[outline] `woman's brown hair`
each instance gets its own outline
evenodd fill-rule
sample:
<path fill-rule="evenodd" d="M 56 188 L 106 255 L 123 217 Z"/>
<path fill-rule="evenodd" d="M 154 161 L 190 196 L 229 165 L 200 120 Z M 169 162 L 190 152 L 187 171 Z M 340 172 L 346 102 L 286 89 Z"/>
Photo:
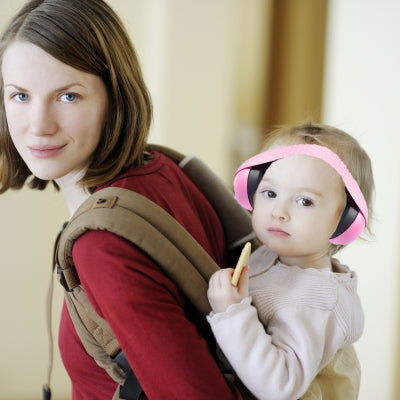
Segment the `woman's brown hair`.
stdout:
<path fill-rule="evenodd" d="M 8 25 L 0 41 L 0 62 L 7 47 L 16 40 L 32 43 L 45 51 L 58 60 L 79 70 L 101 77 L 107 89 L 109 106 L 101 138 L 92 158 L 91 164 L 81 181 L 82 185 L 90 190 L 112 179 L 129 167 L 138 167 L 145 162 L 145 147 L 152 117 L 152 106 L 150 96 L 144 82 L 138 58 L 128 35 L 120 19 L 110 7 L 102 0 L 30 0 L 19 12 Z M 3 95 L 3 80 L 0 79 L 0 194 L 8 189 L 20 189 L 32 174 L 16 150 L 11 140 L 6 118 Z M 33 176 L 28 186 L 35 189 L 44 189 L 48 183 Z"/>

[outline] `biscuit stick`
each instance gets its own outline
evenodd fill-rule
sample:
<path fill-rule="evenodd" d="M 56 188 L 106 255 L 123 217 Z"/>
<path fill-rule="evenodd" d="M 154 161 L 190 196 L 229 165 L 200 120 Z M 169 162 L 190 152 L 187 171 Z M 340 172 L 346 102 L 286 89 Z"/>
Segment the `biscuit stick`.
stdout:
<path fill-rule="evenodd" d="M 243 267 L 247 265 L 248 261 L 251 251 L 251 243 L 247 242 L 242 250 L 241 254 L 238 261 L 233 274 L 231 282 L 233 286 L 237 286 Z"/>

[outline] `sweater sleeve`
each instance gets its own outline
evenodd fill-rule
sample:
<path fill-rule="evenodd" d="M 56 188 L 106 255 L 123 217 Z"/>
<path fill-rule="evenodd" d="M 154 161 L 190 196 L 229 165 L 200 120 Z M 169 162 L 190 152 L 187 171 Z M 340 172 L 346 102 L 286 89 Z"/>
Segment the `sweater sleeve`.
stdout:
<path fill-rule="evenodd" d="M 293 400 L 300 398 L 305 392 L 321 367 L 321 363 L 333 356 L 335 352 L 343 342 L 343 335 L 336 327 L 334 316 L 330 311 L 307 307 L 298 307 L 294 306 L 283 309 L 272 319 L 266 331 L 258 318 L 256 309 L 251 304 L 251 298 L 246 298 L 241 303 L 232 305 L 223 313 L 211 314 L 208 319 L 219 345 L 242 381 L 256 397 L 262 400 L 272 399 Z M 325 354 L 327 341 L 329 343 L 329 355 Z"/>
<path fill-rule="evenodd" d="M 106 319 L 124 351 L 131 366 L 148 398 L 153 399 L 179 399 L 208 400 L 212 398 L 225 399 L 241 399 L 240 395 L 228 385 L 218 368 L 203 337 L 198 333 L 195 325 L 188 320 L 185 314 L 185 299 L 176 287 L 148 257 L 128 242 L 106 231 L 89 231 L 76 241 L 73 250 L 73 256 L 81 281 L 89 300 L 98 314 Z"/>

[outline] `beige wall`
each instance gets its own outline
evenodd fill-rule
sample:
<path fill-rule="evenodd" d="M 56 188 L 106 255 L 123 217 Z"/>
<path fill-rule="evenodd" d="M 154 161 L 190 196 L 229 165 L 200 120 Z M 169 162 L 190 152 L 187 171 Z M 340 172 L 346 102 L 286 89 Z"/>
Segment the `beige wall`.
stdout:
<path fill-rule="evenodd" d="M 45 193 L 36 193 L 26 190 L 19 192 L 11 192 L 0 196 L 0 228 L 2 287 L 0 295 L 1 337 L 0 349 L 3 361 L 0 365 L 0 399 L 5 400 L 39 398 L 41 386 L 44 382 L 47 365 L 47 341 L 45 319 L 45 299 L 48 282 L 50 278 L 52 247 L 53 240 L 67 214 L 61 197 L 50 190 Z M 59 361 L 57 350 L 53 384 L 57 389 L 56 393 L 68 393 L 69 384 Z M 59 313 L 61 301 L 61 292 L 58 288 L 54 303 L 55 314 Z M 54 320 L 54 332 L 56 333 L 57 324 Z"/>

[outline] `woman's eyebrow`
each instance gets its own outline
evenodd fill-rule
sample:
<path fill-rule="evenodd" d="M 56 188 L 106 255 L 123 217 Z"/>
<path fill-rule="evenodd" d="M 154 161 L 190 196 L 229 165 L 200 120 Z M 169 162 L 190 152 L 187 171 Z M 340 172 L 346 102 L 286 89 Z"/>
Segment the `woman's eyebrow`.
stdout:
<path fill-rule="evenodd" d="M 86 87 L 82 84 L 77 82 L 74 82 L 67 84 L 53 90 L 51 91 L 56 92 L 60 92 L 65 91 L 75 86 L 79 86 L 83 88 L 85 88 Z M 20 91 L 26 92 L 28 89 L 22 87 L 16 84 L 10 83 L 6 84 L 4 84 L 4 88 L 8 87 L 12 87 Z"/>
<path fill-rule="evenodd" d="M 75 86 L 80 86 L 78 87 L 87 88 L 82 84 L 77 82 L 73 82 L 73 83 L 68 84 L 54 90 L 54 92 L 60 92 L 65 91 Z"/>
<path fill-rule="evenodd" d="M 4 88 L 11 87 L 12 87 L 20 91 L 27 91 L 26 89 L 19 86 L 15 84 L 11 83 L 7 84 L 4 84 Z"/>

